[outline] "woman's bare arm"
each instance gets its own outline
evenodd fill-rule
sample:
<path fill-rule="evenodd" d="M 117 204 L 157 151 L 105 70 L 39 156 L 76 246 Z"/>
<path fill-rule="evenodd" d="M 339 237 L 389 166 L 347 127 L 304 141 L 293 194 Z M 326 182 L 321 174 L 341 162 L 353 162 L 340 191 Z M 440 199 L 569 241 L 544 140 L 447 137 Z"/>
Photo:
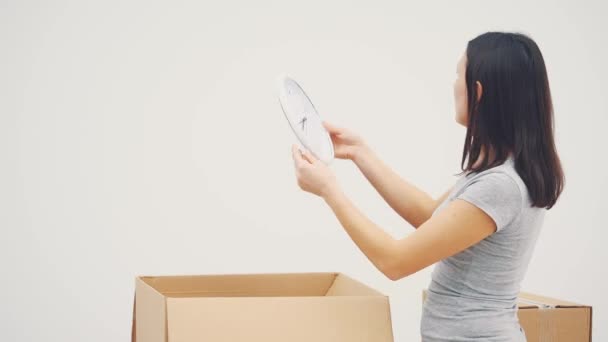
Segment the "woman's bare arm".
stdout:
<path fill-rule="evenodd" d="M 415 228 L 417 228 L 429 219 L 436 208 L 448 195 L 450 190 L 446 191 L 443 195 L 436 199 L 434 199 L 428 194 L 402 178 L 380 159 L 375 154 L 369 147 L 365 146 L 358 149 L 353 155 L 352 159 L 360 170 L 381 196 L 395 211 Z"/>
<path fill-rule="evenodd" d="M 335 214 L 339 221 L 353 241 L 371 262 L 384 274 L 391 280 L 398 280 L 459 252 L 477 243 L 496 231 L 496 225 L 491 217 L 474 205 L 463 200 L 457 200 L 451 203 L 442 211 L 425 222 L 413 233 L 402 239 L 394 239 L 360 212 L 348 198 L 340 190 L 326 193 L 324 198 Z"/>

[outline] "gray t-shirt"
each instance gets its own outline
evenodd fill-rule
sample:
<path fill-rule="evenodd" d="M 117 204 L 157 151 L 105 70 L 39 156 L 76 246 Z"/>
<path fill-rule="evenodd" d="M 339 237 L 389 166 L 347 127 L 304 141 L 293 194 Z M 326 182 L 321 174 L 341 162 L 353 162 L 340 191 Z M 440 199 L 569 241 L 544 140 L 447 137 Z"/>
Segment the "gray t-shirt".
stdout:
<path fill-rule="evenodd" d="M 433 215 L 439 212 L 450 202 L 456 199 L 461 199 L 471 203 L 487 213 L 496 223 L 497 231 L 483 240 L 465 250 L 435 264 L 423 309 L 421 324 L 421 334 L 423 342 L 454 341 L 526 341 L 525 335 L 518 322 L 516 300 L 544 219 L 546 208 L 531 207 L 531 202 L 526 186 L 514 168 L 514 162 L 511 156 L 503 164 L 481 172 L 465 174 L 461 176 L 448 196 L 437 208 Z"/>

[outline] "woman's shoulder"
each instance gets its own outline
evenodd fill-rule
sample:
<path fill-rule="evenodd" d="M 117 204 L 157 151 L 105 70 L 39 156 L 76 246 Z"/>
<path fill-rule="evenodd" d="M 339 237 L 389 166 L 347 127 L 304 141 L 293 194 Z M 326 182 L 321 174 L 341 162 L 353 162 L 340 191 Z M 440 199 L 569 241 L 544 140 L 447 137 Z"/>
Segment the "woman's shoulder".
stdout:
<path fill-rule="evenodd" d="M 482 182 L 489 184 L 494 187 L 495 191 L 500 192 L 508 192 L 513 194 L 518 193 L 521 201 L 524 205 L 530 202 L 529 194 L 526 184 L 520 176 L 515 167 L 515 163 L 512 157 L 508 157 L 502 164 L 478 173 L 470 173 L 465 175 L 462 181 L 462 188 L 465 188 L 473 183 Z"/>

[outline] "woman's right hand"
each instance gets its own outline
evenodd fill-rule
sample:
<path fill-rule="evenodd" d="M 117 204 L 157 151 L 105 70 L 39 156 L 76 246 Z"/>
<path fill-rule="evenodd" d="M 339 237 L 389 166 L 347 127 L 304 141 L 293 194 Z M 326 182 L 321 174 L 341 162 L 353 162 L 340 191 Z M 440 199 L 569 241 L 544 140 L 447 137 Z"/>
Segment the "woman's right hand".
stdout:
<path fill-rule="evenodd" d="M 323 125 L 330 135 L 334 148 L 334 158 L 354 160 L 356 154 L 360 152 L 364 148 L 365 144 L 361 137 L 353 132 L 344 128 L 336 126 L 323 120 Z"/>

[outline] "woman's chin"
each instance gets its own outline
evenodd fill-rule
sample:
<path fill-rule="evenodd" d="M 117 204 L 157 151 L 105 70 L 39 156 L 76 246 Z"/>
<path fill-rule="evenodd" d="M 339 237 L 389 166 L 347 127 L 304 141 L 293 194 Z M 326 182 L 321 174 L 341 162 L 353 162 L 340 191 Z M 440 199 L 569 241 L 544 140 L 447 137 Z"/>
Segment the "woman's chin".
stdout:
<path fill-rule="evenodd" d="M 466 124 L 459 116 L 455 116 L 455 119 L 456 123 L 457 123 L 462 126 L 466 127 Z"/>

